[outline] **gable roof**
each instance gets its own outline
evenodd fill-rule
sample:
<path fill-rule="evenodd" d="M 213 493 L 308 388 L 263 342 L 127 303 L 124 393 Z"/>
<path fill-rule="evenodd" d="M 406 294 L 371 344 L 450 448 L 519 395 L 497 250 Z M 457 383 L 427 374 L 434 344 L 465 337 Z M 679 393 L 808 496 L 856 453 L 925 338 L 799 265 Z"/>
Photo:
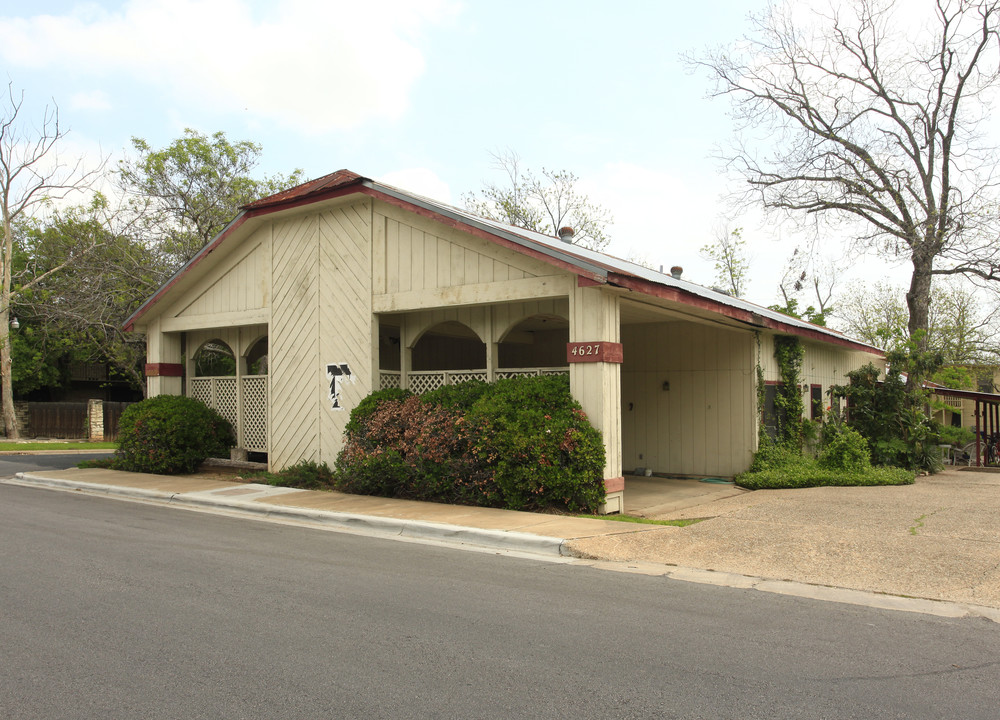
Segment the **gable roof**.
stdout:
<path fill-rule="evenodd" d="M 245 205 L 238 216 L 209 243 L 171 277 L 162 287 L 128 318 L 124 329 L 129 330 L 186 274 L 216 250 L 244 224 L 251 219 L 333 198 L 357 193 L 373 197 L 575 273 L 587 284 L 607 284 L 650 296 L 669 300 L 723 316 L 751 326 L 839 345 L 879 355 L 884 354 L 878 348 L 850 338 L 836 331 L 776 312 L 767 308 L 637 264 L 566 242 L 554 237 L 484 218 L 463 209 L 375 181 L 348 170 L 342 169 Z"/>

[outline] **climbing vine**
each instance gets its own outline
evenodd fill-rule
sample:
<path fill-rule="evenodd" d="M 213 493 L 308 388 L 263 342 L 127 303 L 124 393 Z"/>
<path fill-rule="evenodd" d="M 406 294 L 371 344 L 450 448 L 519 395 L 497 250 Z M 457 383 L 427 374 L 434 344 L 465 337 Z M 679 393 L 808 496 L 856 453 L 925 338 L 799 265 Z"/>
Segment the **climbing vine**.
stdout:
<path fill-rule="evenodd" d="M 766 385 L 764 373 L 761 361 L 762 352 L 761 348 L 760 335 L 758 331 L 754 331 L 754 335 L 756 343 L 756 382 L 757 406 L 763 412 L 766 400 Z M 767 432 L 766 425 L 761 417 L 758 427 L 758 444 L 763 445 L 769 442 L 770 438 Z"/>
<path fill-rule="evenodd" d="M 797 448 L 801 446 L 802 428 L 802 417 L 804 409 L 801 390 L 801 370 L 805 352 L 798 338 L 793 336 L 775 336 L 774 341 L 774 354 L 778 367 L 780 383 L 777 387 L 774 401 L 777 418 L 778 436 L 776 441 L 787 446 Z"/>

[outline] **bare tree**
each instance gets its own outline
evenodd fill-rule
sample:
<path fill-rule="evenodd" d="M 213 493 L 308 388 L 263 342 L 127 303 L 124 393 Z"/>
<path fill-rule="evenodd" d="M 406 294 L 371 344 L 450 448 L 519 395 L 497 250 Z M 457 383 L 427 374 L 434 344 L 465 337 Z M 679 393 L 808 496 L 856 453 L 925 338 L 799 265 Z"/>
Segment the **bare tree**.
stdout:
<path fill-rule="evenodd" d="M 894 5 L 876 0 L 859 0 L 808 13 L 813 22 L 800 23 L 802 4 L 773 5 L 763 16 L 752 17 L 753 34 L 732 53 L 723 48 L 693 61 L 709 70 L 715 81 L 714 95 L 730 97 L 738 125 L 736 144 L 724 157 L 746 182 L 744 199 L 798 219 L 856 220 L 859 243 L 888 255 L 907 257 L 913 268 L 906 299 L 910 337 L 928 328 L 932 275 L 962 274 L 988 281 L 1000 279 L 1000 266 L 994 149 L 985 144 L 978 130 L 995 93 L 998 76 L 998 3 L 994 1 L 936 0 L 932 21 L 921 33 L 900 31 L 904 19 L 894 12 Z"/>
<path fill-rule="evenodd" d="M 554 171 L 543 168 L 540 177 L 522 167 L 520 157 L 512 150 L 492 154 L 495 169 L 506 174 L 506 182 L 501 184 L 485 183 L 480 193 L 470 192 L 461 196 L 467 209 L 489 219 L 553 236 L 565 225 L 574 229 L 573 243 L 600 251 L 610 243 L 605 229 L 613 220 L 608 210 L 591 202 L 588 197 L 579 193 L 576 188 L 578 176 L 566 170 Z"/>
<path fill-rule="evenodd" d="M 24 95 L 14 91 L 13 84 L 9 84 L 5 107 L 0 112 L 0 211 L 3 227 L 3 245 L 0 251 L 0 392 L 4 425 L 7 437 L 19 437 L 14 411 L 11 372 L 10 312 L 12 296 L 12 266 L 14 258 L 13 233 L 14 224 L 48 202 L 62 199 L 73 192 L 87 188 L 102 173 L 104 162 L 94 169 L 86 169 L 81 159 L 65 162 L 59 156 L 59 144 L 67 132 L 60 124 L 58 108 L 54 105 L 44 109 L 40 126 L 26 127 L 21 117 Z M 66 256 L 65 263 L 70 263 L 90 250 L 92 246 L 82 245 Z M 54 267 L 18 288 L 23 290 L 62 268 Z"/>

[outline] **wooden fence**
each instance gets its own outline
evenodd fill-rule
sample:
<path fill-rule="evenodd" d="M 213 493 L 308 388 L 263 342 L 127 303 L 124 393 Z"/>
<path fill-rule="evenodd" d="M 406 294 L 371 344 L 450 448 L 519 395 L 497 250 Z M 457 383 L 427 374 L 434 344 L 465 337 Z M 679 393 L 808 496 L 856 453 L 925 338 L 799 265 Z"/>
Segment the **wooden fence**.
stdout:
<path fill-rule="evenodd" d="M 23 436 L 30 437 L 68 439 L 84 439 L 92 436 L 88 402 L 30 402 L 26 404 L 27 414 Z M 119 420 L 124 409 L 130 403 L 118 402 L 103 402 L 103 440 L 114 441 L 117 437 Z"/>

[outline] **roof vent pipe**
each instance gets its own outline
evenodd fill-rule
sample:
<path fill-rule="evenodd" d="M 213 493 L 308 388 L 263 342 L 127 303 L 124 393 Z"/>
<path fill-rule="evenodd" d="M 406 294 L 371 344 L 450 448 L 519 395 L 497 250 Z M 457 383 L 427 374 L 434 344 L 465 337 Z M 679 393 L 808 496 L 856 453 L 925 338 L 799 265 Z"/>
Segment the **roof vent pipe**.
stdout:
<path fill-rule="evenodd" d="M 575 233 L 572 227 L 563 227 L 558 230 L 558 236 L 560 240 L 566 243 L 572 243 Z"/>
<path fill-rule="evenodd" d="M 670 268 L 670 272 L 671 276 L 675 279 L 680 279 L 683 272 L 683 267 L 679 266 L 674 266 Z"/>

